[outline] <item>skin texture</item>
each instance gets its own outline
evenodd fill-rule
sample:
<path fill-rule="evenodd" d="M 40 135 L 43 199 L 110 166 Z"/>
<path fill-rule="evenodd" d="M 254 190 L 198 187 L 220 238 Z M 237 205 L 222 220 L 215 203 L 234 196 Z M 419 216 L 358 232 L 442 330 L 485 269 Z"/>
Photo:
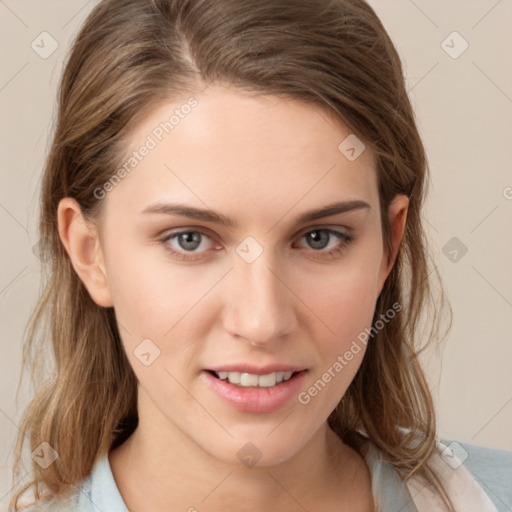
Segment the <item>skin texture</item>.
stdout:
<path fill-rule="evenodd" d="M 195 97 L 198 103 L 104 199 L 102 216 L 97 225 L 85 222 L 76 201 L 65 197 L 58 206 L 60 236 L 74 267 L 97 305 L 115 308 L 124 347 L 139 382 L 139 427 L 127 442 L 109 454 L 113 474 L 129 510 L 180 510 L 277 510 L 373 510 L 369 474 L 363 459 L 328 430 L 326 421 L 354 377 L 365 353 L 364 346 L 306 406 L 295 398 L 271 413 L 242 413 L 223 401 L 204 383 L 203 369 L 242 361 L 259 366 L 278 363 L 307 367 L 301 391 L 310 388 L 371 322 L 377 298 L 392 267 L 403 233 L 409 200 L 398 195 L 390 207 L 394 249 L 390 260 L 383 249 L 375 160 L 369 148 L 351 162 L 337 148 L 351 132 L 346 125 L 322 108 L 277 96 L 254 96 L 214 84 Z M 216 211 L 237 221 L 235 228 L 206 221 L 162 214 L 140 214 L 155 201 L 178 203 Z M 134 129 L 128 153 L 140 147 L 158 124 L 169 118 L 171 111 L 186 102 L 186 97 L 159 105 Z M 338 201 L 363 200 L 371 206 L 300 224 L 295 220 L 300 214 Z M 330 228 L 355 237 L 331 258 L 325 252 L 343 244 L 335 234 L 315 242 L 310 232 Z M 146 338 L 161 351 L 150 365 L 143 365 L 133 351 Z M 263 251 L 251 264 L 242 258 L 236 248 L 250 235 Z M 172 230 L 205 232 L 197 249 L 169 237 Z M 250 441 L 262 456 L 255 467 L 245 467 L 236 454 Z M 179 260 L 165 246 L 192 257 L 191 261 Z"/>

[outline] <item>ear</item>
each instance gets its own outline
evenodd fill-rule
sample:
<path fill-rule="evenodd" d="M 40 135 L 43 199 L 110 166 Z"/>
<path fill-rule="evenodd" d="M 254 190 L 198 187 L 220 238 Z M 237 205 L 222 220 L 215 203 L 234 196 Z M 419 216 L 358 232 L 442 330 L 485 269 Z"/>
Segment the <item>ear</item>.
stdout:
<path fill-rule="evenodd" d="M 59 235 L 74 269 L 85 286 L 94 302 L 103 307 L 112 307 L 113 303 L 108 284 L 98 230 L 92 222 L 85 220 L 78 202 L 74 198 L 66 197 L 59 202 L 57 214 Z"/>
<path fill-rule="evenodd" d="M 390 255 L 384 248 L 379 275 L 379 295 L 385 282 L 394 265 L 405 230 L 409 199 L 407 196 L 399 194 L 395 196 L 389 207 L 388 212 L 391 233 L 392 243 L 392 247 Z"/>

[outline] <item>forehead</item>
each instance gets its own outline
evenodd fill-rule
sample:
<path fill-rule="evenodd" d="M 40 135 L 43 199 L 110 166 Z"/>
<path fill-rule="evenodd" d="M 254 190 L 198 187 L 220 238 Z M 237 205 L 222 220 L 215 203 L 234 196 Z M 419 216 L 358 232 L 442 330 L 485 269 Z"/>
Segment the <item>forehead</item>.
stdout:
<path fill-rule="evenodd" d="M 227 208 L 257 212 L 261 217 L 272 204 L 271 218 L 298 202 L 306 208 L 341 200 L 362 199 L 368 202 L 378 202 L 374 156 L 368 147 L 357 156 L 363 147 L 344 123 L 325 108 L 287 97 L 271 95 L 253 95 L 228 87 L 211 85 L 199 94 L 166 101 L 152 108 L 132 130 L 124 163 L 129 172 L 108 196 L 108 201 L 114 203 L 122 198 L 140 212 L 151 200 L 187 200 L 197 206 L 208 206 L 223 211 Z M 355 147 L 357 159 L 353 159 L 354 151 L 347 153 L 347 146 Z M 136 150 L 138 158 L 132 156 Z"/>

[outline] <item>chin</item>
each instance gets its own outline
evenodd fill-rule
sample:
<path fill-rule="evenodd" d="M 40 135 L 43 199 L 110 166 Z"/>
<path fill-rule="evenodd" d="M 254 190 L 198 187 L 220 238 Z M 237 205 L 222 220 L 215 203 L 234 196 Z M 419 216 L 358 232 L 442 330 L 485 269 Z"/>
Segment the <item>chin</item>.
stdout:
<path fill-rule="evenodd" d="M 297 437 L 296 439 L 289 435 L 284 431 L 280 433 L 274 432 L 268 436 L 267 432 L 262 433 L 261 430 L 258 434 L 253 436 L 247 435 L 230 439 L 228 443 L 215 443 L 215 446 L 203 447 L 216 459 L 221 460 L 227 464 L 243 467 L 270 467 L 279 465 L 293 458 L 307 443 L 307 439 Z"/>

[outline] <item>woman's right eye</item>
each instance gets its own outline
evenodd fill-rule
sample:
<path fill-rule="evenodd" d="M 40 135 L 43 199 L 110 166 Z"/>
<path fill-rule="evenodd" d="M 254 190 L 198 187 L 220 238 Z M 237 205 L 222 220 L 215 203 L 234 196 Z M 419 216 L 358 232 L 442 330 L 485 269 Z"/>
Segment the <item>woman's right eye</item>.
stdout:
<path fill-rule="evenodd" d="M 189 230 L 185 231 L 180 231 L 168 233 L 161 241 L 166 249 L 179 259 L 187 259 L 194 260 L 201 256 L 190 256 L 197 253 L 201 254 L 209 249 L 204 244 L 205 239 L 210 240 L 210 247 L 212 244 L 211 239 L 205 232 L 194 230 Z"/>

